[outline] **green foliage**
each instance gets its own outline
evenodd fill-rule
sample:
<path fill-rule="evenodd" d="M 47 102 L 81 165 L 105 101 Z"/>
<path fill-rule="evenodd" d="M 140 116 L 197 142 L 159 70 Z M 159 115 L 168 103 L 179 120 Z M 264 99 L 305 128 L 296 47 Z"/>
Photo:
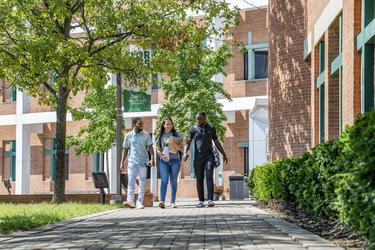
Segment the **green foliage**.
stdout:
<path fill-rule="evenodd" d="M 195 123 L 195 116 L 198 111 L 205 111 L 208 123 L 214 126 L 220 139 L 224 139 L 225 128 L 221 123 L 227 119 L 222 110 L 222 106 L 215 97 L 219 94 L 231 101 L 230 95 L 224 89 L 222 83 L 213 81 L 211 77 L 221 73 L 225 75 L 224 68 L 228 63 L 227 59 L 232 56 L 227 44 L 223 44 L 217 51 L 212 51 L 202 46 L 185 46 L 189 48 L 181 52 L 176 61 L 177 73 L 167 80 L 162 81 L 160 84 L 165 95 L 166 103 L 162 104 L 158 112 L 160 115 L 158 122 L 160 124 L 164 117 L 170 117 L 174 120 L 175 128 L 186 136 L 189 130 Z"/>
<path fill-rule="evenodd" d="M 362 233 L 370 242 L 375 243 L 375 146 L 375 111 L 371 111 L 357 117 L 353 127 L 347 128 L 337 140 L 318 145 L 309 153 L 304 153 L 300 158 L 292 159 L 286 159 L 254 168 L 250 174 L 249 186 L 254 197 L 265 203 L 274 198 L 290 201 L 296 201 L 298 206 L 305 211 L 320 217 L 337 217 L 343 222 Z"/>
<path fill-rule="evenodd" d="M 51 105 L 56 105 L 59 94 L 68 96 L 71 92 L 75 95 L 79 91 L 93 85 L 103 86 L 103 80 L 109 72 L 122 73 L 130 86 L 144 87 L 150 84 L 150 73 L 155 72 L 174 72 L 173 59 L 183 43 L 199 44 L 206 38 L 221 32 L 214 24 L 215 18 L 222 18 L 226 32 L 239 12 L 237 10 L 231 11 L 227 3 L 220 1 L 191 1 L 165 0 L 161 1 L 147 0 L 142 1 L 134 0 L 103 0 L 99 1 L 85 0 L 68 0 L 64 1 L 46 0 L 31 0 L 27 1 L 9 0 L 0 0 L 0 68 L 7 80 L 34 96 L 39 98 L 39 102 Z M 143 50 L 152 50 L 153 59 L 146 63 L 133 48 L 139 48 Z M 199 10 L 207 14 L 197 20 L 185 14 L 189 8 L 193 13 Z M 55 82 L 50 81 L 52 71 L 55 72 Z M 42 91 L 42 87 L 46 87 L 48 91 Z M 74 34 L 80 29 L 82 33 Z"/>
<path fill-rule="evenodd" d="M 281 175 L 280 170 L 282 169 L 279 162 L 274 162 L 269 164 L 268 164 L 254 168 L 251 172 L 248 184 L 251 190 L 252 195 L 256 198 L 263 203 L 267 203 L 271 199 L 284 199 L 286 198 L 283 186 L 281 179 Z"/>
<path fill-rule="evenodd" d="M 41 226 L 46 224 L 50 224 L 76 217 L 83 216 L 108 210 L 119 208 L 119 205 L 84 204 L 76 203 L 64 203 L 59 205 L 55 205 L 47 203 L 31 204 L 0 204 L 0 235 L 12 233 L 18 231 L 22 231 Z"/>
<path fill-rule="evenodd" d="M 347 130 L 340 139 L 341 142 L 344 146 L 342 157 L 339 162 L 343 169 L 337 176 L 336 188 L 337 198 L 337 202 L 335 206 L 339 213 L 339 217 L 347 224 L 353 226 L 372 242 L 375 243 L 375 152 L 375 110 L 364 114 L 360 114 L 356 119 L 353 127 Z"/>
<path fill-rule="evenodd" d="M 91 90 L 85 97 L 81 107 L 72 111 L 73 120 L 87 120 L 88 125 L 84 126 L 81 126 L 77 136 L 71 135 L 67 136 L 67 147 L 71 147 L 76 146 L 75 151 L 77 155 L 84 154 L 92 154 L 95 152 L 105 152 L 115 146 L 116 136 L 116 85 L 110 85 L 106 88 L 96 87 Z M 124 129 L 124 121 L 122 124 Z"/>

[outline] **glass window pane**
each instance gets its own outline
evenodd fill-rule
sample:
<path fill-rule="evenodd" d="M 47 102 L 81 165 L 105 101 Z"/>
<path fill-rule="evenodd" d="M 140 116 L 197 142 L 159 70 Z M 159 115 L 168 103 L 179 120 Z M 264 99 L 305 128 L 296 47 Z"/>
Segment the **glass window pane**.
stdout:
<path fill-rule="evenodd" d="M 244 55 L 244 80 L 248 80 L 248 52 L 245 52 Z"/>
<path fill-rule="evenodd" d="M 255 78 L 258 79 L 263 78 L 267 78 L 268 76 L 268 51 L 256 51 L 255 54 Z"/>

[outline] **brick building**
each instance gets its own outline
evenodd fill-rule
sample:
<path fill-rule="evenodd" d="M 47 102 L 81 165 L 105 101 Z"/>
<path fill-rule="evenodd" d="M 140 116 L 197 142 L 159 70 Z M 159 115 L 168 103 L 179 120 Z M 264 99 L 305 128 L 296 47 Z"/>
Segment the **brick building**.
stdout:
<path fill-rule="evenodd" d="M 337 138 L 346 126 L 352 125 L 356 116 L 360 113 L 366 112 L 374 107 L 374 54 L 375 16 L 374 0 L 316 0 L 286 1 L 270 0 L 268 12 L 269 36 L 269 49 L 270 53 L 268 90 L 269 104 L 269 152 L 270 160 L 276 160 L 286 157 L 296 157 L 319 143 Z"/>
<path fill-rule="evenodd" d="M 267 161 L 267 113 L 268 105 L 267 96 L 268 54 L 267 7 L 258 7 L 254 8 L 242 8 L 240 16 L 240 26 L 232 28 L 232 36 L 225 39 L 218 37 L 207 43 L 216 48 L 223 42 L 228 42 L 231 46 L 234 57 L 229 60 L 229 64 L 225 69 L 229 76 L 216 76 L 216 80 L 224 82 L 224 88 L 232 95 L 233 103 L 219 98 L 223 105 L 223 110 L 227 116 L 228 120 L 225 124 L 227 130 L 224 141 L 224 148 L 228 156 L 229 164 L 216 169 L 215 177 L 218 184 L 227 183 L 229 175 L 233 173 L 247 173 L 252 166 Z M 11 179 L 13 194 L 23 194 L 48 193 L 53 192 L 53 187 L 55 160 L 55 148 L 54 143 L 56 114 L 50 107 L 38 105 L 36 100 L 9 86 L 6 81 L 2 81 L 0 99 L 0 172 L 1 180 Z M 66 193 L 85 192 L 94 192 L 91 176 L 91 172 L 99 169 L 99 155 L 76 156 L 73 148 L 66 151 L 67 156 L 66 165 Z M 164 100 L 162 90 L 154 85 L 151 94 L 151 112 L 124 113 L 127 131 L 130 129 L 131 118 L 138 116 L 143 117 L 145 122 L 145 130 L 151 132 L 154 128 L 158 108 Z M 178 197 L 196 197 L 194 173 L 189 162 L 182 165 L 178 194 Z M 115 192 L 117 186 L 115 175 L 116 149 L 112 149 L 106 153 L 108 160 L 104 164 L 110 180 L 110 193 Z M 76 134 L 83 122 L 74 122 L 68 113 L 67 134 Z M 73 105 L 79 105 L 84 97 L 85 93 L 80 93 L 72 99 Z M 248 52 L 244 53 L 234 44 L 234 40 L 241 40 L 246 47 Z M 4 185 L 0 184 L 0 194 L 7 194 Z"/>

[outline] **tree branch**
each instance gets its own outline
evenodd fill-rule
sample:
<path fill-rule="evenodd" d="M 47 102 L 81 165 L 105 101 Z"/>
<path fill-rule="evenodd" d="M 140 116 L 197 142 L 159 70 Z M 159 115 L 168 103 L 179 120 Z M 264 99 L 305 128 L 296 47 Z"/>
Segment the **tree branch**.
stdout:
<path fill-rule="evenodd" d="M 53 87 L 48 84 L 49 83 L 44 82 L 43 84 L 57 99 L 57 94 L 56 90 L 52 88 Z"/>
<path fill-rule="evenodd" d="M 15 61 L 17 61 L 17 57 L 10 52 L 2 48 L 0 48 L 0 52 L 1 51 L 8 55 Z M 30 71 L 30 68 L 25 64 L 20 64 L 20 66 L 21 66 L 25 69 L 29 71 Z"/>
<path fill-rule="evenodd" d="M 48 11 L 49 15 L 51 19 L 54 19 L 52 12 L 51 12 L 49 7 L 50 7 L 47 1 L 48 0 L 43 0 L 44 5 Z M 57 19 L 55 19 L 55 25 L 58 30 L 61 34 L 65 34 L 64 33 L 63 27 L 59 24 Z"/>

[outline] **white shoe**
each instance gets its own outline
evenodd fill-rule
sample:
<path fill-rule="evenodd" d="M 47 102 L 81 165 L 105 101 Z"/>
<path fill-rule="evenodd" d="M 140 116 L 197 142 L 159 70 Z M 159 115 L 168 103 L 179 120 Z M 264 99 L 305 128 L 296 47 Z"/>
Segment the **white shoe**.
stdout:
<path fill-rule="evenodd" d="M 175 203 L 171 203 L 171 208 L 177 208 L 177 207 Z"/>
<path fill-rule="evenodd" d="M 144 207 L 142 203 L 138 201 L 136 203 L 136 208 L 139 209 L 144 209 Z"/>
<path fill-rule="evenodd" d="M 126 202 L 123 203 L 124 208 L 135 208 L 134 201 L 128 201 Z"/>

